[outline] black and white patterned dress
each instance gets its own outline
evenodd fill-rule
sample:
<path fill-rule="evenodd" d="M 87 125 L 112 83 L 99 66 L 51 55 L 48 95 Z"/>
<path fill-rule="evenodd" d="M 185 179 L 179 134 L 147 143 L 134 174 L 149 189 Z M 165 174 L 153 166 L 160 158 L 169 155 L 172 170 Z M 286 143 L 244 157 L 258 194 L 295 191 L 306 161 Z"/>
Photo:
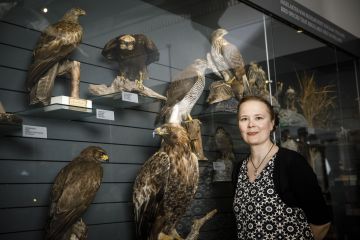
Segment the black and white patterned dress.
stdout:
<path fill-rule="evenodd" d="M 289 207 L 281 200 L 274 187 L 273 177 L 274 161 L 277 159 L 275 154 L 267 165 L 257 177 L 254 182 L 250 182 L 247 173 L 247 161 L 244 161 L 241 167 L 238 179 L 236 191 L 233 205 L 236 218 L 237 230 L 239 240 L 250 239 L 287 239 L 285 240 L 314 239 L 303 210 L 299 208 L 293 208 Z"/>

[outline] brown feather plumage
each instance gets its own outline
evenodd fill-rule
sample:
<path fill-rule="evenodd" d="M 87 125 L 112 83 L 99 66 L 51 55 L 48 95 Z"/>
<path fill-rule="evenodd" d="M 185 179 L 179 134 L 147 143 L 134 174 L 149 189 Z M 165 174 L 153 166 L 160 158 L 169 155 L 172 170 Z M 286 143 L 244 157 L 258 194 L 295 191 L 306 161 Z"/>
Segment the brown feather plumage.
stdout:
<path fill-rule="evenodd" d="M 155 44 L 151 39 L 146 36 L 142 34 L 123 34 L 109 41 L 104 47 L 102 51 L 102 55 L 109 60 L 116 61 L 118 62 L 119 66 L 118 74 L 132 81 L 141 79 L 140 78 L 144 79 L 148 78 L 148 74 L 147 65 L 159 60 L 159 52 Z"/>
<path fill-rule="evenodd" d="M 28 90 L 30 90 L 37 85 L 38 81 L 52 69 L 52 71 L 57 72 L 57 66 L 56 64 L 67 58 L 80 43 L 83 35 L 83 30 L 78 21 L 78 17 L 85 14 L 84 10 L 77 8 L 73 8 L 65 14 L 61 20 L 49 26 L 42 32 L 38 41 L 33 51 L 33 62 L 30 66 L 28 72 L 26 85 Z M 43 84 L 43 87 L 41 91 L 51 91 L 52 89 L 53 83 Z M 56 74 L 44 80 L 49 81 L 54 81 Z"/>
<path fill-rule="evenodd" d="M 184 215 L 186 210 L 194 196 L 197 188 L 199 175 L 198 165 L 198 161 L 195 155 L 190 151 L 190 140 L 185 129 L 179 125 L 175 124 L 165 124 L 156 130 L 163 138 L 162 147 L 152 157 L 145 162 L 136 179 L 134 185 L 133 200 L 135 209 L 135 220 L 137 228 L 137 239 L 145 240 L 157 240 L 160 232 L 162 232 L 169 235 L 175 228 L 176 223 Z"/>
<path fill-rule="evenodd" d="M 102 180 L 103 172 L 101 165 L 101 161 L 107 160 L 107 156 L 104 150 L 98 147 L 90 146 L 83 150 L 80 155 L 74 159 L 57 174 L 51 192 L 51 197 L 49 217 L 47 225 L 45 228 L 45 239 L 50 240 L 65 240 L 75 223 L 79 220 L 81 216 L 89 206 L 93 200 Z"/>

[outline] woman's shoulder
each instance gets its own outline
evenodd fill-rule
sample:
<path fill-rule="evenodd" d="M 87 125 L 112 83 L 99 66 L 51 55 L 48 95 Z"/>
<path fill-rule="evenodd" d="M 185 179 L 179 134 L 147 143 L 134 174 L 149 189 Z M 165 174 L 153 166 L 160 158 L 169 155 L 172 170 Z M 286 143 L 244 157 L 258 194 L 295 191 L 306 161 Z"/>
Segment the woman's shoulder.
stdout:
<path fill-rule="evenodd" d="M 288 148 L 279 147 L 279 149 L 277 153 L 278 158 L 282 160 L 280 162 L 296 163 L 301 162 L 299 163 L 306 162 L 305 158 L 299 153 L 293 150 L 287 149 Z"/>

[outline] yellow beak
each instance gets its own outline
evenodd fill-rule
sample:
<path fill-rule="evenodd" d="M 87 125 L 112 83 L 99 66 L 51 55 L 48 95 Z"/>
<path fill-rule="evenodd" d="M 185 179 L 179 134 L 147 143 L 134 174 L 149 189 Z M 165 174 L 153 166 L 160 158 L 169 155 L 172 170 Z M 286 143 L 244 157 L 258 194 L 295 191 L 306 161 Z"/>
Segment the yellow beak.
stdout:
<path fill-rule="evenodd" d="M 108 161 L 109 160 L 109 156 L 104 154 L 104 155 L 101 156 L 101 160 L 104 161 Z"/>

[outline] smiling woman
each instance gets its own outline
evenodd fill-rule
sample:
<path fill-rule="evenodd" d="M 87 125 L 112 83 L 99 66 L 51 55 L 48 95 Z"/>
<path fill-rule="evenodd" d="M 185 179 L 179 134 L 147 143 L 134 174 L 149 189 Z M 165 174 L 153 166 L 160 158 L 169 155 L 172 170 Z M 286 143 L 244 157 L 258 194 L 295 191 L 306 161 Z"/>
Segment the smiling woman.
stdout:
<path fill-rule="evenodd" d="M 265 99 L 255 96 L 248 96 L 241 99 L 238 111 L 238 124 L 242 138 L 250 147 L 250 155 L 245 159 L 237 170 L 236 188 L 233 206 L 237 224 L 238 239 L 252 238 L 283 239 L 322 239 L 326 234 L 330 226 L 330 216 L 315 175 L 310 167 L 302 156 L 295 152 L 281 148 L 271 141 L 270 135 L 274 130 L 278 122 L 273 108 Z"/>

